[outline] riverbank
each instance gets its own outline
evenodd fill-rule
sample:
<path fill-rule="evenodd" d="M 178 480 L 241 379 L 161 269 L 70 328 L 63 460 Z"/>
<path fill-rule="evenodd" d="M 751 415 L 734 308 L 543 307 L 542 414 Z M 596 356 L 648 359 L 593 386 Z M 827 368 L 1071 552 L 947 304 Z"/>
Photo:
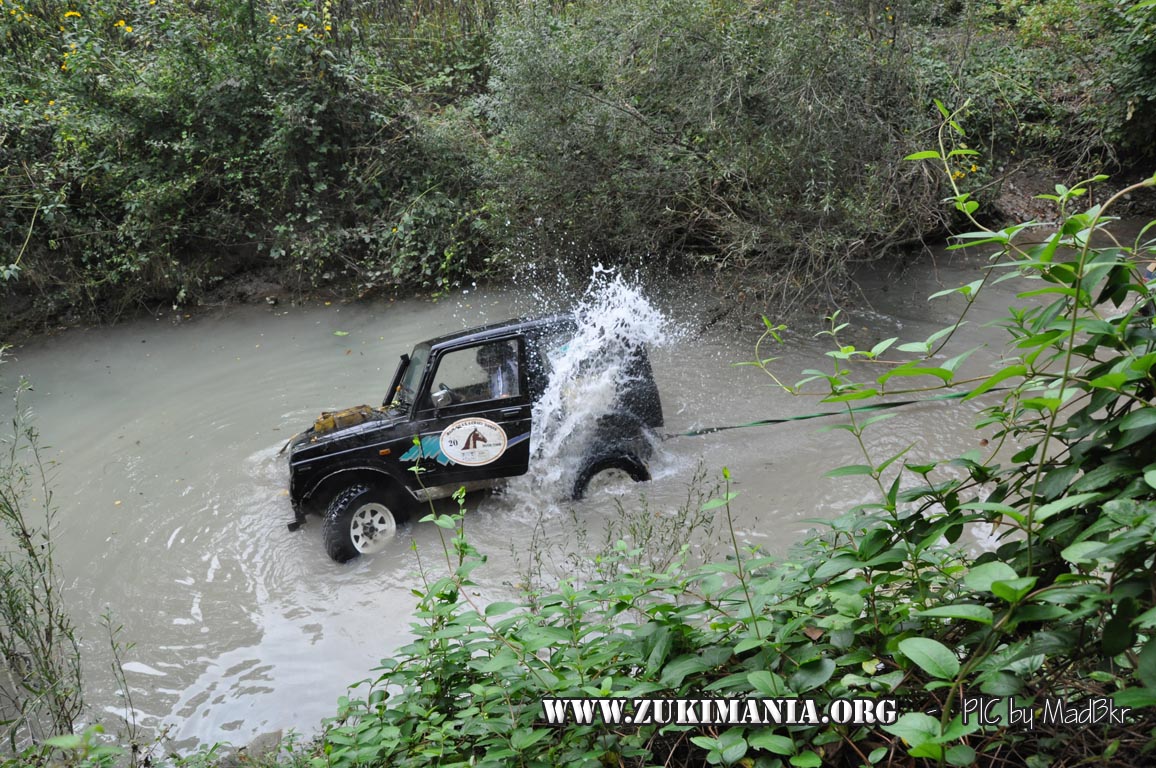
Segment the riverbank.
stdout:
<path fill-rule="evenodd" d="M 1142 162 L 1153 149 L 1142 127 L 1151 123 L 1141 51 L 1128 48 L 1152 23 L 1146 14 L 1088 13 L 1076 32 L 1042 9 L 1003 9 L 979 16 L 952 6 L 930 13 L 896 6 L 887 12 L 829 2 L 826 10 L 680 0 L 662 8 L 631 0 L 613 4 L 611 26 L 602 5 L 537 10 L 501 2 L 431 3 L 410 9 L 300 9 L 271 0 L 221 9 L 149 6 L 125 19 L 109 19 L 105 10 L 46 5 L 8 15 L 12 43 L 3 59 L 0 167 L 9 202 L 0 216 L 0 323 L 12 334 L 217 302 L 255 278 L 286 288 L 293 296 L 333 290 L 341 296 L 442 294 L 476 280 L 503 279 L 537 265 L 549 271 L 646 264 L 659 272 L 765 276 L 752 291 L 761 304 L 778 305 L 830 294 L 845 280 L 849 266 L 939 235 L 953 222 L 938 202 L 948 194 L 943 177 L 903 158 L 935 144 L 936 100 L 957 108 L 971 144 L 949 159 L 952 180 L 981 201 L 1022 158 L 1052 158 L 1067 179 Z"/>

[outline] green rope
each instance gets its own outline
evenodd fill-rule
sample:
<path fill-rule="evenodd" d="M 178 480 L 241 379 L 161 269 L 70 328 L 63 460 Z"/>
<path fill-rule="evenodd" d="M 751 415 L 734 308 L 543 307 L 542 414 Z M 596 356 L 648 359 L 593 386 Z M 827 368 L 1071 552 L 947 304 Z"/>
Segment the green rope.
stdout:
<path fill-rule="evenodd" d="M 699 436 L 729 430 L 768 425 L 774 425 L 797 421 L 801 421 L 847 414 L 848 410 L 823 412 L 787 417 L 761 420 L 743 424 L 704 428 L 681 433 L 668 433 L 662 439 L 686 436 Z M 971 392 L 959 392 L 928 397 L 929 398 L 898 401 L 851 407 L 849 413 L 860 413 L 890 409 L 915 404 L 958 399 L 968 396 Z M 995 391 L 1003 388 L 994 388 L 988 391 Z"/>

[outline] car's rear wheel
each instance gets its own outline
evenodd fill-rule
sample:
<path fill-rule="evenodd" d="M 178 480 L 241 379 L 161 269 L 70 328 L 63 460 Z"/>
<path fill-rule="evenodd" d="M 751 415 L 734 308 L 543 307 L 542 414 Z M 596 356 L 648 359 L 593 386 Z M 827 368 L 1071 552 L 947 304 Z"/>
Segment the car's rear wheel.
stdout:
<path fill-rule="evenodd" d="M 396 535 L 397 528 L 407 517 L 404 506 L 395 494 L 383 489 L 367 485 L 355 485 L 340 492 L 333 499 L 327 509 L 323 526 L 323 536 L 327 553 L 337 562 L 345 562 L 363 554 L 372 554 L 382 551 Z"/>
<path fill-rule="evenodd" d="M 597 484 L 601 484 L 603 477 L 611 484 L 616 476 L 620 480 L 624 474 L 636 482 L 648 481 L 651 477 L 648 469 L 645 463 L 636 457 L 624 455 L 623 456 L 605 457 L 588 461 L 579 472 L 572 490 L 572 499 L 582 499 L 598 477 Z"/>

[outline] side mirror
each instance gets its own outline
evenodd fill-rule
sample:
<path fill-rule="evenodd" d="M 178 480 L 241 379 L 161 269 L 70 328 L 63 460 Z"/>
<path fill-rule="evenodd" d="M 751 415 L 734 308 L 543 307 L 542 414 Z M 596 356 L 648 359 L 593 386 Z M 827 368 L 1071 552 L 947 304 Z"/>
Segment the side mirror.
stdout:
<path fill-rule="evenodd" d="M 453 401 L 453 397 L 450 391 L 442 388 L 431 393 L 431 401 L 435 409 L 439 409 L 447 407 L 451 405 Z"/>

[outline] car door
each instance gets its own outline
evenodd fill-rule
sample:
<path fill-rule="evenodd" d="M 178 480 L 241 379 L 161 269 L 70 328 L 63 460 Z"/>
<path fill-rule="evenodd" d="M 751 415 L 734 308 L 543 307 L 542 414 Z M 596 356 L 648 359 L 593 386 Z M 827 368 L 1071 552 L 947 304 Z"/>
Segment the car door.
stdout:
<path fill-rule="evenodd" d="M 521 475 L 528 471 L 531 427 L 531 400 L 527 383 L 524 339 L 519 335 L 435 351 L 416 404 L 415 421 L 420 442 L 403 457 L 420 461 L 422 485 L 430 487 Z M 438 399 L 449 402 L 440 406 L 434 403 Z M 433 397 L 439 390 L 443 392 L 440 398 Z"/>

